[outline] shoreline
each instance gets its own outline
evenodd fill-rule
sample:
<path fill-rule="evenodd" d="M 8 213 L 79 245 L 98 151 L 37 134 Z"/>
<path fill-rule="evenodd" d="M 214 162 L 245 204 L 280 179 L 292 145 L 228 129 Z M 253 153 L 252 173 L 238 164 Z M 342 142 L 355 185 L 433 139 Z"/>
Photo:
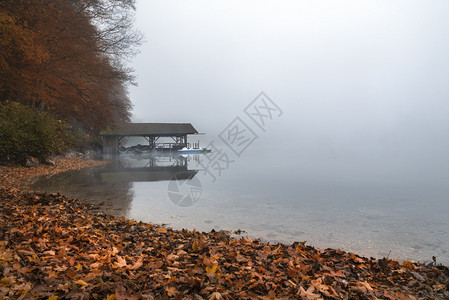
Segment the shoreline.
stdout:
<path fill-rule="evenodd" d="M 366 258 L 345 251 L 333 249 L 319 250 L 304 243 L 282 244 L 271 244 L 245 238 L 232 238 L 224 232 L 200 233 L 196 231 L 178 230 L 94 212 L 78 200 L 69 199 L 59 194 L 25 192 L 20 189 L 21 182 L 31 177 L 104 164 L 100 161 L 92 161 L 76 158 L 62 158 L 55 167 L 43 166 L 29 168 L 0 166 L 0 208 L 0 257 L 2 276 L 0 283 L 0 295 L 14 298 L 20 295 L 30 295 L 34 297 L 86 297 L 115 299 L 134 296 L 138 299 L 149 299 L 167 297 L 192 299 L 277 298 L 287 297 L 310 299 L 439 299 L 448 298 L 449 269 L 444 266 L 430 264 L 426 265 L 407 261 L 401 264 L 395 260 Z"/>
<path fill-rule="evenodd" d="M 47 175 L 52 175 L 70 170 L 83 169 L 81 168 L 92 167 L 107 164 L 107 161 L 92 160 L 78 157 L 57 156 L 54 160 L 55 166 L 40 164 L 34 167 L 26 167 L 18 165 L 0 165 L 0 187 L 3 186 L 9 187 L 22 188 L 26 185 L 26 181 L 36 177 Z"/>

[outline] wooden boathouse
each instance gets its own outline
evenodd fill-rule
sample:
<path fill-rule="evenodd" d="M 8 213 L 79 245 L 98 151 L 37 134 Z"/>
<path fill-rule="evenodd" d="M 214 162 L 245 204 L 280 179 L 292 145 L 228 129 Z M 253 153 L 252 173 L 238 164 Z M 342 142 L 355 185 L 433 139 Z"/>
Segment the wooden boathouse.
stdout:
<path fill-rule="evenodd" d="M 188 147 L 188 135 L 198 134 L 198 131 L 189 123 L 120 123 L 107 130 L 102 131 L 100 134 L 103 140 L 103 154 L 115 154 L 119 153 L 120 142 L 127 137 L 142 137 L 146 139 L 151 150 L 158 150 L 169 151 L 182 149 L 184 147 Z M 159 138 L 172 138 L 171 142 L 159 142 Z"/>

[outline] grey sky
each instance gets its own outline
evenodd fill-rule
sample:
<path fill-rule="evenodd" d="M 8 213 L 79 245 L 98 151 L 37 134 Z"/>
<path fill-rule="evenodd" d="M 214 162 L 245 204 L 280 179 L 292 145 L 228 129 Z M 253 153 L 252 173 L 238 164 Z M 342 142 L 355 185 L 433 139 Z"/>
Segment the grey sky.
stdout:
<path fill-rule="evenodd" d="M 448 140 L 449 124 L 449 1 L 294 1 L 228 0 L 222 1 L 200 0 L 140 0 L 137 4 L 137 27 L 144 33 L 146 41 L 133 63 L 140 86 L 131 88 L 130 96 L 134 104 L 134 122 L 191 122 L 201 131 L 215 136 L 261 91 L 265 91 L 284 111 L 284 116 L 270 127 L 269 139 L 275 144 L 290 142 L 295 135 L 295 150 L 312 153 L 320 158 L 343 159 L 374 157 L 406 162 L 420 158 L 426 166 L 436 156 L 446 168 L 449 163 L 441 161 L 449 151 Z"/>

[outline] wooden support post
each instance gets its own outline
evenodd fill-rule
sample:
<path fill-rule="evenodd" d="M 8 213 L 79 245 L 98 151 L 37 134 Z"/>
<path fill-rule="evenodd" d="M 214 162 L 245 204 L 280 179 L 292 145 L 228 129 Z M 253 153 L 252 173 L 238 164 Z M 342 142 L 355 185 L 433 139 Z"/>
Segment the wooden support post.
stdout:
<path fill-rule="evenodd" d="M 119 137 L 117 136 L 103 136 L 103 153 L 108 154 L 115 154 L 119 153 Z"/>
<path fill-rule="evenodd" d="M 149 146 L 151 150 L 155 149 L 156 145 L 155 142 L 155 138 L 153 137 L 148 137 L 149 145 Z"/>

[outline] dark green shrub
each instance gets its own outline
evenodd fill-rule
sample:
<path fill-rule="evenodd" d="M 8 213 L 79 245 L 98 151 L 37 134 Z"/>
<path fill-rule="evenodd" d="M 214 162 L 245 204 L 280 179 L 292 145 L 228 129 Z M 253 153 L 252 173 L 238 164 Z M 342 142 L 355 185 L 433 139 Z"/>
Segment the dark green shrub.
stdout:
<path fill-rule="evenodd" d="M 50 155 L 58 153 L 66 149 L 72 142 L 72 138 L 65 127 L 64 122 L 56 119 L 48 113 L 39 111 L 35 109 L 22 105 L 16 102 L 7 102 L 0 103 L 0 161 L 5 162 L 17 162 L 22 163 L 26 160 L 27 156 L 32 156 L 37 158 L 41 161 L 46 160 Z"/>

